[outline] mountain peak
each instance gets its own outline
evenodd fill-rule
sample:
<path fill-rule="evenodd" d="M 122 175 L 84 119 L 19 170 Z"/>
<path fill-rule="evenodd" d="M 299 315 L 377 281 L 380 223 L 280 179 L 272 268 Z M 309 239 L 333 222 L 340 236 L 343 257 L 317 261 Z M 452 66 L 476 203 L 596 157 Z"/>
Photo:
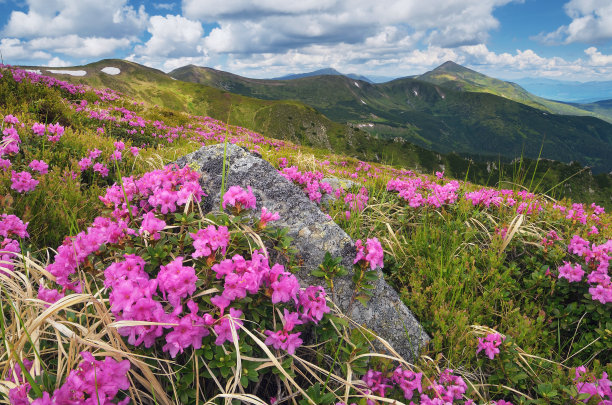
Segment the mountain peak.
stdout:
<path fill-rule="evenodd" d="M 434 69 L 432 72 L 441 72 L 439 71 L 448 72 L 474 72 L 474 71 L 461 65 L 460 65 L 450 60 L 445 62 L 441 65 Z"/>

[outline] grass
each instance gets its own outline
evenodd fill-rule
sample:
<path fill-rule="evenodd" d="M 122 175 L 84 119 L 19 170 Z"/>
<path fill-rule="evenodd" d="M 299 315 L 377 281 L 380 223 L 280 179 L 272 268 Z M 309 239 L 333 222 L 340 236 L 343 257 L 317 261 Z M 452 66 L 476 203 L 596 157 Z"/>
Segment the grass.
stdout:
<path fill-rule="evenodd" d="M 429 184 L 445 185 L 451 181 L 376 163 L 366 164 L 354 158 L 264 137 L 245 129 L 146 104 L 137 106 L 125 97 L 103 102 L 94 109 L 127 108 L 148 121 L 140 135 L 126 132 L 134 127 L 119 119 L 125 115 L 113 109 L 119 128 L 104 122 L 105 134 L 96 132 L 101 123 L 68 106 L 72 102 L 95 97 L 91 91 L 75 96 L 54 87 L 49 89 L 31 83 L 13 84 L 4 70 L 0 82 L 11 94 L 0 92 L 2 114 L 15 114 L 23 124 L 20 153 L 10 157 L 15 171 L 24 170 L 31 159 L 44 159 L 52 169 L 32 192 L 21 194 L 10 188 L 10 174 L 2 177 L 3 213 L 15 214 L 28 223 L 30 238 L 21 240 L 21 253 L 3 252 L 2 263 L 15 269 L 0 272 L 1 299 L 0 398 L 16 385 L 8 380 L 16 364 L 32 387 L 31 398 L 60 387 L 80 362 L 79 352 L 89 350 L 101 358 L 129 359 L 131 388 L 123 394 L 136 403 L 229 403 L 234 399 L 250 403 L 268 403 L 274 395 L 284 403 L 365 403 L 367 396 L 380 403 L 406 400 L 399 389 L 388 390 L 386 397 L 368 393 L 363 381 L 369 368 L 390 377 L 397 366 L 423 373 L 424 384 L 438 378 L 443 370 L 450 367 L 467 382 L 465 397 L 481 402 L 504 399 L 517 403 L 571 403 L 578 394 L 573 378 L 575 368 L 583 364 L 599 379 L 604 371 L 611 374 L 612 326 L 610 305 L 591 300 L 586 282 L 574 283 L 545 274 L 548 268 L 555 273 L 565 260 L 586 265 L 583 259 L 568 252 L 567 245 L 575 234 L 599 245 L 612 239 L 609 213 L 595 221 L 588 206 L 586 225 L 553 207 L 555 203 L 572 209 L 570 200 L 554 201 L 547 196 L 519 194 L 523 187 L 544 190 L 562 182 L 565 178 L 550 177 L 552 162 L 518 160 L 512 175 L 499 172 L 497 193 L 506 177 L 517 187 L 509 192 L 518 202 L 514 206 L 505 198 L 500 205 L 473 204 L 465 194 L 481 190 L 481 185 L 458 181 L 457 202 L 414 208 L 396 192 L 387 190 L 388 180 L 420 178 Z M 109 301 L 109 290 L 102 286 L 104 269 L 128 253 L 141 253 L 151 264 L 147 269 L 152 275 L 171 258 L 189 255 L 187 234 L 210 224 L 231 226 L 232 241 L 226 257 L 239 253 L 249 256 L 254 248 L 278 249 L 290 257 L 290 242 L 271 227 L 264 231 L 244 217 L 221 214 L 203 216 L 197 204 L 188 204 L 175 215 L 157 215 L 169 224 L 158 241 L 134 239 L 128 244 L 106 244 L 79 266 L 78 273 L 84 284 L 82 293 L 69 294 L 49 306 L 38 298 L 38 285 L 54 286 L 55 277 L 46 270 L 64 236 L 84 231 L 106 208 L 98 197 L 113 183 L 121 184 L 121 195 L 125 198 L 127 179 L 157 169 L 204 144 L 223 142 L 228 139 L 258 151 L 277 168 L 280 157 L 304 171 L 314 171 L 358 183 L 350 192 L 357 193 L 362 185 L 370 196 L 364 210 L 352 209 L 341 198 L 322 208 L 354 239 L 378 238 L 385 251 L 384 274 L 433 339 L 413 365 L 399 357 L 388 344 L 352 322 L 335 308 L 315 329 L 301 332 L 313 339 L 293 355 L 266 345 L 264 331 L 282 323 L 282 311 L 272 306 L 263 292 L 239 303 L 243 325 L 231 331 L 235 342 L 216 347 L 212 334 L 201 347 L 170 358 L 160 343 L 148 349 L 132 345 L 117 332 L 120 327 L 135 326 L 137 321 L 117 320 Z M 94 148 L 101 149 L 104 163 L 113 151 L 118 136 L 129 146 L 142 146 L 137 157 L 125 153 L 121 163 L 110 162 L 106 179 L 88 169 L 82 172 L 76 163 Z M 64 122 L 67 129 L 59 143 L 42 147 L 41 140 L 28 132 L 33 122 L 44 119 L 36 99 L 49 100 L 45 109 Z M 206 262 L 193 260 L 201 283 L 196 294 L 201 310 L 213 312 L 209 298 L 222 288 Z M 478 339 L 497 331 L 507 338 L 493 361 L 476 352 Z M 152 133 L 166 133 L 183 126 L 176 139 L 154 137 Z M 541 241 L 554 230 L 561 239 L 547 246 Z M 543 209 L 517 212 L 520 202 Z M 162 132 L 152 124 L 162 118 L 166 126 Z M 32 370 L 25 368 L 24 359 L 35 361 Z M 598 228 L 598 235 L 588 235 L 592 225 Z M 478 173 L 472 165 L 465 179 Z M 374 340 L 387 349 L 375 351 Z M 138 227 L 138 217 L 129 219 Z"/>

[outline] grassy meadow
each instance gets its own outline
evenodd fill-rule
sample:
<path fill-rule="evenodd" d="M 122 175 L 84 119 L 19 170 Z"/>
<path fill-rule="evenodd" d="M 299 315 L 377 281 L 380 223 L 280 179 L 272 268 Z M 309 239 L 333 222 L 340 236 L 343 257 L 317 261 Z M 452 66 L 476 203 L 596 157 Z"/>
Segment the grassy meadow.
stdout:
<path fill-rule="evenodd" d="M 186 95 L 160 87 L 159 103 L 125 88 L 110 89 L 67 82 L 5 66 L 0 71 L 0 115 L 2 134 L 0 165 L 0 239 L 0 402 L 19 404 L 214 404 L 229 403 L 274 404 L 509 404 L 609 404 L 612 399 L 612 290 L 609 267 L 612 250 L 611 218 L 603 204 L 556 198 L 567 180 L 559 171 L 549 179 L 551 162 L 518 160 L 495 176 L 454 175 L 450 161 L 442 167 L 386 165 L 332 153 L 333 145 L 304 144 L 268 137 L 261 126 L 233 118 L 199 106 L 213 101 L 180 99 Z M 206 198 L 198 183 L 197 170 L 168 166 L 177 158 L 208 144 L 234 143 L 257 152 L 297 185 L 358 243 L 355 253 L 355 298 L 367 302 L 372 269 L 379 267 L 432 338 L 416 360 L 402 358 L 371 332 L 351 322 L 317 285 L 300 289 L 293 274 L 298 266 L 290 238 L 274 224 L 274 213 L 253 212 L 254 195 L 226 183 L 223 201 L 213 201 L 214 211 L 204 214 L 200 205 Z M 332 285 L 334 277 L 345 272 L 331 256 L 316 271 L 322 287 Z M 352 186 L 334 189 L 322 179 L 335 176 Z M 267 261 L 270 249 L 286 258 L 284 265 Z M 175 107 L 162 102 L 167 93 L 177 99 Z M 610 201 L 603 184 L 597 201 Z M 319 203 L 326 193 L 332 197 L 328 204 Z M 240 98 L 230 111 L 241 112 Z M 580 178 L 580 169 L 569 176 Z"/>

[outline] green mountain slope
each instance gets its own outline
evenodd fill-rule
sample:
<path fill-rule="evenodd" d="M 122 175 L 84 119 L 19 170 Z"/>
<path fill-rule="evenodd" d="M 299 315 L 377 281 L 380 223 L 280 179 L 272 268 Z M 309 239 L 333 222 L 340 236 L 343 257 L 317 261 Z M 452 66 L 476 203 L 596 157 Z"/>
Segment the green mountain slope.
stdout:
<path fill-rule="evenodd" d="M 612 171 L 612 125 L 594 117 L 558 115 L 498 96 L 481 92 L 460 91 L 446 86 L 432 84 L 418 79 L 404 78 L 381 84 L 372 84 L 354 80 L 341 76 L 326 76 L 308 77 L 287 81 L 250 79 L 208 68 L 187 66 L 169 73 L 176 79 L 204 84 L 240 94 L 267 100 L 298 100 L 315 108 L 336 122 L 349 122 L 385 138 L 402 138 L 425 148 L 445 153 L 454 152 L 474 155 L 503 156 L 513 158 L 522 155 L 536 159 L 542 146 L 542 157 L 568 162 L 575 160 L 593 167 L 595 172 Z"/>
<path fill-rule="evenodd" d="M 612 99 L 607 100 L 603 100 L 589 103 L 567 103 L 573 106 L 586 110 L 591 111 L 596 114 L 607 117 L 610 120 L 612 120 Z"/>
<path fill-rule="evenodd" d="M 420 81 L 421 80 L 462 91 L 475 92 L 483 92 L 496 95 L 537 108 L 544 110 L 551 113 L 569 115 L 590 115 L 597 116 L 590 110 L 586 110 L 575 104 L 571 104 L 545 99 L 530 93 L 517 84 L 493 78 L 457 64 L 451 61 L 448 61 L 431 71 L 417 77 Z M 598 118 L 605 119 L 610 118 L 603 116 L 598 116 Z"/>

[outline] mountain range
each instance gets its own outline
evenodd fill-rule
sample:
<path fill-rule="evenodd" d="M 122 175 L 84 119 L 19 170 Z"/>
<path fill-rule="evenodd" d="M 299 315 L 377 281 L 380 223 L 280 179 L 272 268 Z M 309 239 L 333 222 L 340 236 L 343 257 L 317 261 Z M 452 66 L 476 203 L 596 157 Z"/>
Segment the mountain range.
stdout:
<path fill-rule="evenodd" d="M 537 159 L 542 146 L 542 157 L 568 162 L 575 160 L 590 166 L 597 172 L 612 171 L 612 124 L 594 117 L 595 113 L 571 105 L 544 100 L 528 93 L 518 85 L 491 78 L 448 61 L 438 68 L 421 76 L 397 79 L 386 83 L 374 84 L 337 75 L 309 76 L 291 80 L 265 80 L 251 79 L 212 69 L 190 65 L 171 71 L 169 75 L 179 80 L 203 84 L 246 96 L 267 100 L 296 100 L 313 107 L 335 122 L 353 124 L 381 138 L 399 138 L 431 150 L 444 153 L 455 152 L 472 155 L 516 157 L 523 155 Z"/>
<path fill-rule="evenodd" d="M 396 163 L 427 155 L 425 149 L 440 153 L 457 153 L 485 160 L 513 159 L 521 156 L 535 158 L 541 157 L 566 162 L 577 161 L 592 168 L 595 173 L 612 171 L 612 125 L 594 116 L 578 116 L 554 114 L 564 108 L 568 111 L 588 115 L 601 114 L 562 103 L 547 103 L 514 84 L 497 80 L 450 62 L 420 76 L 397 79 L 387 83 L 375 84 L 338 74 L 310 75 L 296 79 L 270 80 L 252 79 L 208 68 L 189 65 L 166 74 L 158 70 L 121 60 L 104 60 L 78 68 L 86 73 L 82 77 L 60 75 L 74 82 L 110 87 L 151 103 L 199 115 L 209 115 L 278 138 L 329 149 L 364 159 L 380 160 L 392 156 Z M 113 76 L 102 72 L 103 67 L 116 67 L 121 73 Z"/>

